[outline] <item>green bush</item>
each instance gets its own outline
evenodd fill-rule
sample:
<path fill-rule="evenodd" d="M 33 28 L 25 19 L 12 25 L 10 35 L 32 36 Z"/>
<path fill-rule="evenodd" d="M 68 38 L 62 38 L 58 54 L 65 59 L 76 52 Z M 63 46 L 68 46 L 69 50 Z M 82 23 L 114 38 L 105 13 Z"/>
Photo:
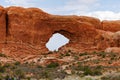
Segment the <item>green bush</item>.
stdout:
<path fill-rule="evenodd" d="M 0 53 L 0 57 L 6 57 L 6 55 L 2 53 Z"/>
<path fill-rule="evenodd" d="M 20 62 L 18 61 L 14 63 L 16 65 L 20 65 Z"/>
<path fill-rule="evenodd" d="M 107 53 L 105 52 L 100 52 L 99 51 L 98 56 L 102 56 L 100 57 L 105 58 Z"/>
<path fill-rule="evenodd" d="M 93 76 L 98 75 L 102 75 L 102 72 L 98 69 L 97 68 L 91 69 L 90 67 L 86 66 L 84 69 L 84 75 L 89 75 Z"/>
<path fill-rule="evenodd" d="M 65 56 L 70 56 L 70 54 L 68 53 L 66 53 Z"/>
<path fill-rule="evenodd" d="M 0 66 L 0 73 L 4 73 L 6 69 L 5 68 L 4 66 Z"/>
<path fill-rule="evenodd" d="M 91 69 L 87 66 L 85 66 L 84 69 L 84 75 L 92 75 L 93 73 Z"/>
<path fill-rule="evenodd" d="M 102 75 L 101 68 L 102 70 L 101 66 L 98 66 L 93 68 L 88 66 L 84 66 L 79 63 L 78 64 L 78 65 L 76 69 L 78 71 L 83 71 L 84 73 L 84 75 L 89 75 L 93 76 L 98 75 Z"/>
<path fill-rule="evenodd" d="M 59 66 L 59 64 L 55 62 L 49 64 L 48 63 L 47 68 L 55 68 Z"/>
<path fill-rule="evenodd" d="M 80 53 L 79 56 L 84 56 L 89 54 L 86 52 L 82 53 Z"/>
<path fill-rule="evenodd" d="M 25 74 L 22 70 L 18 69 L 15 71 L 16 76 L 21 77 L 19 78 L 24 78 L 25 76 Z"/>
<path fill-rule="evenodd" d="M 6 68 L 9 68 L 11 65 L 8 63 L 4 64 L 5 69 Z"/>

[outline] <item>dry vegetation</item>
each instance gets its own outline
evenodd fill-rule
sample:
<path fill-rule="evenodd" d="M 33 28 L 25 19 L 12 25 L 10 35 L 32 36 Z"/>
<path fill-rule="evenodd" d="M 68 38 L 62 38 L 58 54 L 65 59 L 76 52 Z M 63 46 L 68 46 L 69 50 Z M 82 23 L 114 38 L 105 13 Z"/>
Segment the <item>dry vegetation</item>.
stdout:
<path fill-rule="evenodd" d="M 5 63 L 1 62 L 0 67 L 0 80 L 6 79 L 7 80 L 9 79 L 14 80 L 17 78 L 18 79 L 24 79 L 28 80 L 33 79 L 44 79 L 53 80 L 57 78 L 62 79 L 63 79 L 68 76 L 76 75 L 81 78 L 87 76 L 101 76 L 97 79 L 100 80 L 118 80 L 120 79 L 119 75 L 120 71 L 120 65 L 119 63 L 120 57 L 119 53 L 115 53 L 97 52 L 93 52 L 87 53 L 89 52 L 79 53 L 75 53 L 70 50 L 66 51 L 59 51 L 49 52 L 44 55 L 41 56 L 43 57 L 37 58 L 35 59 L 37 60 L 29 60 L 22 63 L 15 61 L 11 63 Z M 9 57 L 1 53 L 0 55 L 1 59 L 2 57 L 9 58 Z M 82 80 L 91 80 L 94 78 L 86 78 Z M 108 75 L 103 75 L 106 74 L 104 73 L 112 73 L 112 74 L 112 76 L 110 76 L 111 74 Z M 112 72 L 118 72 L 114 74 L 113 73 Z"/>

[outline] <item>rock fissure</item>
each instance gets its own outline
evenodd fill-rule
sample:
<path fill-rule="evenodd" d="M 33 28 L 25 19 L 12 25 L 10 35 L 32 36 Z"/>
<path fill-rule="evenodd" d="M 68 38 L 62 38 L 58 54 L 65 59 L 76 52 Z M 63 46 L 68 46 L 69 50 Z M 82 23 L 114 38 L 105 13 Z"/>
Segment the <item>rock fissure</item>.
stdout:
<path fill-rule="evenodd" d="M 6 14 L 6 43 L 7 41 L 8 33 L 9 33 L 8 29 L 10 28 L 8 26 L 9 22 L 8 24 L 9 21 L 7 13 Z"/>

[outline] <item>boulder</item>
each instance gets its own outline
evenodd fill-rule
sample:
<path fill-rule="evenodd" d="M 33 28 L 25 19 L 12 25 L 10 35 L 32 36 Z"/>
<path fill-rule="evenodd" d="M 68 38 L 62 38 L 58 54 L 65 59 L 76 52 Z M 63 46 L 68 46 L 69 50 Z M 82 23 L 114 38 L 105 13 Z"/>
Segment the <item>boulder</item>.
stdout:
<path fill-rule="evenodd" d="M 116 53 L 120 53 L 120 47 L 110 47 L 106 49 L 105 52 L 109 52 L 107 53 L 111 52 Z"/>

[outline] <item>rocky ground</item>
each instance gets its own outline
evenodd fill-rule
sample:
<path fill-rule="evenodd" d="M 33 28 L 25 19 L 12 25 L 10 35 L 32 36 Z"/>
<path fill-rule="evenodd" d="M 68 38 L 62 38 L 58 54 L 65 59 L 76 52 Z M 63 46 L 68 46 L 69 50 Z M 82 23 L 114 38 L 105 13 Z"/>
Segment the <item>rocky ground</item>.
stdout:
<path fill-rule="evenodd" d="M 20 76 L 24 78 L 48 78 L 52 80 L 57 78 L 61 80 L 61 79 L 66 80 L 72 80 L 72 78 L 70 79 L 68 78 L 73 77 L 73 80 L 90 80 L 88 79 L 93 80 L 91 79 L 95 80 L 95 78 L 97 78 L 96 80 L 101 80 L 101 77 L 106 73 L 119 73 L 120 71 L 120 55 L 119 53 L 105 52 L 96 52 L 86 53 L 88 52 L 81 53 L 77 53 L 73 52 L 70 50 L 67 51 L 60 51 L 48 52 L 42 55 L 38 55 L 35 57 L 29 58 L 21 62 L 18 61 L 11 57 L 1 53 L 0 56 L 1 64 L 0 73 L 4 73 L 0 75 L 4 77 L 5 77 L 8 75 L 10 76 L 8 77 L 18 77 Z M 75 78 L 74 78 L 75 76 L 74 75 L 78 76 Z M 11 75 L 7 74 L 8 73 L 12 74 Z M 84 77 L 86 76 L 91 76 L 89 77 Z M 16 73 L 17 72 L 19 73 Z M 26 76 L 23 76 L 24 75 Z"/>

